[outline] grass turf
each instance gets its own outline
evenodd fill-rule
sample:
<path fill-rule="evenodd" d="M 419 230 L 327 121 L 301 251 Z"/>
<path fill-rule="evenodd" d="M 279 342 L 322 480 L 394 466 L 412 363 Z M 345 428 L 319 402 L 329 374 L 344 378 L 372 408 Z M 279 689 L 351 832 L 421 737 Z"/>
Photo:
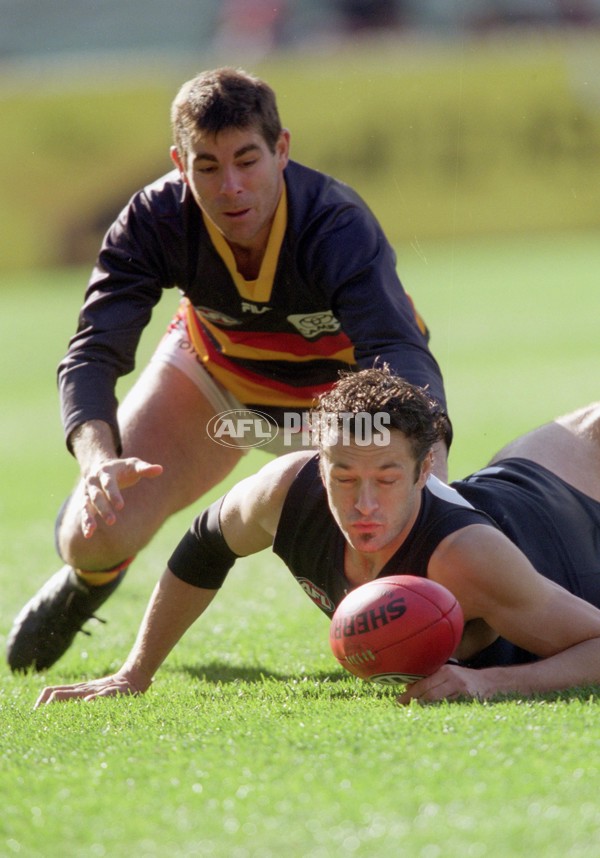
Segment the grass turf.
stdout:
<path fill-rule="evenodd" d="M 239 563 L 206 616 L 171 655 L 145 698 L 59 706 L 31 712 L 41 686 L 101 675 L 118 667 L 130 646 L 154 581 L 190 518 L 189 510 L 166 524 L 102 613 L 109 625 L 90 624 L 91 639 L 81 635 L 67 655 L 44 676 L 15 677 L 0 665 L 0 854 L 42 858 L 92 856 L 192 856 L 327 858 L 340 855 L 389 856 L 596 856 L 600 847 L 597 689 L 527 701 L 511 699 L 485 705 L 470 703 L 399 709 L 390 690 L 364 684 L 344 674 L 328 651 L 326 621 L 269 552 Z M 456 436 L 451 461 L 452 477 L 481 465 L 505 440 L 556 414 L 597 397 L 598 244 L 595 234 L 553 238 L 543 236 L 400 248 L 398 269 L 432 330 L 432 346 L 444 369 Z M 2 283 L 0 323 L 3 347 L 1 442 L 4 455 L 0 502 L 2 533 L 0 639 L 2 646 L 15 613 L 57 565 L 51 542 L 54 515 L 76 472 L 63 450 L 54 385 L 54 367 L 75 324 L 85 271 L 22 274 Z M 140 364 L 169 313 L 165 305 L 145 339 Z M 257 452 L 248 457 L 232 479 L 266 460 Z"/>

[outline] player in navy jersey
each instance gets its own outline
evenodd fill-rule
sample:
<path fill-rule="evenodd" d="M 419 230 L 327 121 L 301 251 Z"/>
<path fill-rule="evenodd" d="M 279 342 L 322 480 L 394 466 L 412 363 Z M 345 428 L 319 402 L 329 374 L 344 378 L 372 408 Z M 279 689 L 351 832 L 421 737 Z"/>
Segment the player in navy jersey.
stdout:
<path fill-rule="evenodd" d="M 433 447 L 444 431 L 441 409 L 422 389 L 398 378 L 385 367 L 346 374 L 320 401 L 313 424 L 319 453 L 293 453 L 268 464 L 258 474 L 243 481 L 199 516 L 176 548 L 156 588 L 133 649 L 122 668 L 111 676 L 74 685 L 50 687 L 42 692 L 37 705 L 60 700 L 145 692 L 166 655 L 215 597 L 236 559 L 270 547 L 282 558 L 306 594 L 330 617 L 347 592 L 382 575 L 405 574 L 425 576 L 447 587 L 459 601 L 465 618 L 464 635 L 451 661 L 433 674 L 408 685 L 398 698 L 401 703 L 470 697 L 486 700 L 502 693 L 535 694 L 600 682 L 600 403 L 581 409 L 525 435 L 503 449 L 486 468 L 449 486 L 432 475 Z"/>
<path fill-rule="evenodd" d="M 174 170 L 135 195 L 106 235 L 67 355 L 60 364 L 58 377 L 66 442 L 80 466 L 81 480 L 59 514 L 55 540 L 64 565 L 27 604 L 15 621 L 8 642 L 8 660 L 12 670 L 47 669 L 66 651 L 78 630 L 116 589 L 134 557 L 170 515 L 197 500 L 226 476 L 243 455 L 241 442 L 217 446 L 206 431 L 218 414 L 251 410 L 278 427 L 291 415 L 296 430 L 316 397 L 332 385 L 340 369 L 368 367 L 383 359 L 413 383 L 424 386 L 446 408 L 442 376 L 428 345 L 428 331 L 398 280 L 394 253 L 373 214 L 353 190 L 328 176 L 289 160 L 290 133 L 281 126 L 273 91 L 265 83 L 241 71 L 222 69 L 201 74 L 183 85 L 172 106 Z M 133 369 L 139 338 L 164 290 L 178 289 L 184 299 L 157 351 L 117 413 L 116 380 Z M 288 447 L 266 442 L 262 449 L 275 455 L 303 444 L 302 432 L 287 433 Z M 444 478 L 450 422 L 437 452 L 436 471 Z"/>

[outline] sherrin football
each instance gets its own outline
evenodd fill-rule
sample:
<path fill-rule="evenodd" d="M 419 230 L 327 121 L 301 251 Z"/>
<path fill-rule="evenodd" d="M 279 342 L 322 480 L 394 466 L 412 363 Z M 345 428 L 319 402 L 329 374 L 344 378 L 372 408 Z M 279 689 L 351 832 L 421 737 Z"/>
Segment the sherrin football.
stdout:
<path fill-rule="evenodd" d="M 395 575 L 377 579 L 360 586 L 348 594 L 338 606 L 333 616 L 330 628 L 330 643 L 333 654 L 344 668 L 360 678 L 387 684 L 405 684 L 433 673 L 449 659 L 461 640 L 464 624 L 461 607 L 452 593 L 441 585 L 426 578 L 408 575 Z"/>

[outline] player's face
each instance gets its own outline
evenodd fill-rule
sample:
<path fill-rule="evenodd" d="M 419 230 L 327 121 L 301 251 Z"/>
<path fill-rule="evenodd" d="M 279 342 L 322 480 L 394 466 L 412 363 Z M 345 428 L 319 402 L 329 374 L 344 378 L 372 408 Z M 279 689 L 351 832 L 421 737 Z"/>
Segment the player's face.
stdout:
<path fill-rule="evenodd" d="M 332 514 L 351 548 L 363 554 L 382 553 L 381 559 L 385 562 L 400 546 L 408 534 L 417 517 L 421 502 L 421 491 L 431 470 L 431 457 L 427 457 L 418 478 L 415 473 L 416 465 L 409 442 L 400 431 L 391 430 L 389 444 L 382 447 L 373 445 L 361 446 L 340 442 L 321 450 L 321 472 Z"/>
<path fill-rule="evenodd" d="M 189 148 L 183 162 L 175 149 L 171 152 L 173 160 L 182 174 L 199 206 L 230 244 L 249 250 L 262 250 L 266 246 L 275 211 L 283 188 L 283 171 L 289 159 L 289 133 L 284 129 L 276 145 L 274 153 L 270 151 L 262 135 L 253 127 L 246 129 L 227 129 L 215 135 L 206 135 L 198 132 L 191 137 Z"/>

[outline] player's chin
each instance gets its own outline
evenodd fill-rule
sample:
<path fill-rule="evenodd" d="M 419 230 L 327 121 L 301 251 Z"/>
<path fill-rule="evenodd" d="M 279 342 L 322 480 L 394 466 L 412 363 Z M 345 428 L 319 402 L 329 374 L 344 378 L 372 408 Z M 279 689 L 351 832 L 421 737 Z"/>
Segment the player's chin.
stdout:
<path fill-rule="evenodd" d="M 385 534 L 382 532 L 381 528 L 369 530 L 357 528 L 350 528 L 347 534 L 347 538 L 352 547 L 361 551 L 372 552 L 377 551 L 384 547 L 388 541 Z"/>
<path fill-rule="evenodd" d="M 360 553 L 369 554 L 377 552 L 381 547 L 374 539 L 369 539 L 362 537 L 364 538 L 357 538 L 349 539 L 348 541 L 353 549 Z"/>

